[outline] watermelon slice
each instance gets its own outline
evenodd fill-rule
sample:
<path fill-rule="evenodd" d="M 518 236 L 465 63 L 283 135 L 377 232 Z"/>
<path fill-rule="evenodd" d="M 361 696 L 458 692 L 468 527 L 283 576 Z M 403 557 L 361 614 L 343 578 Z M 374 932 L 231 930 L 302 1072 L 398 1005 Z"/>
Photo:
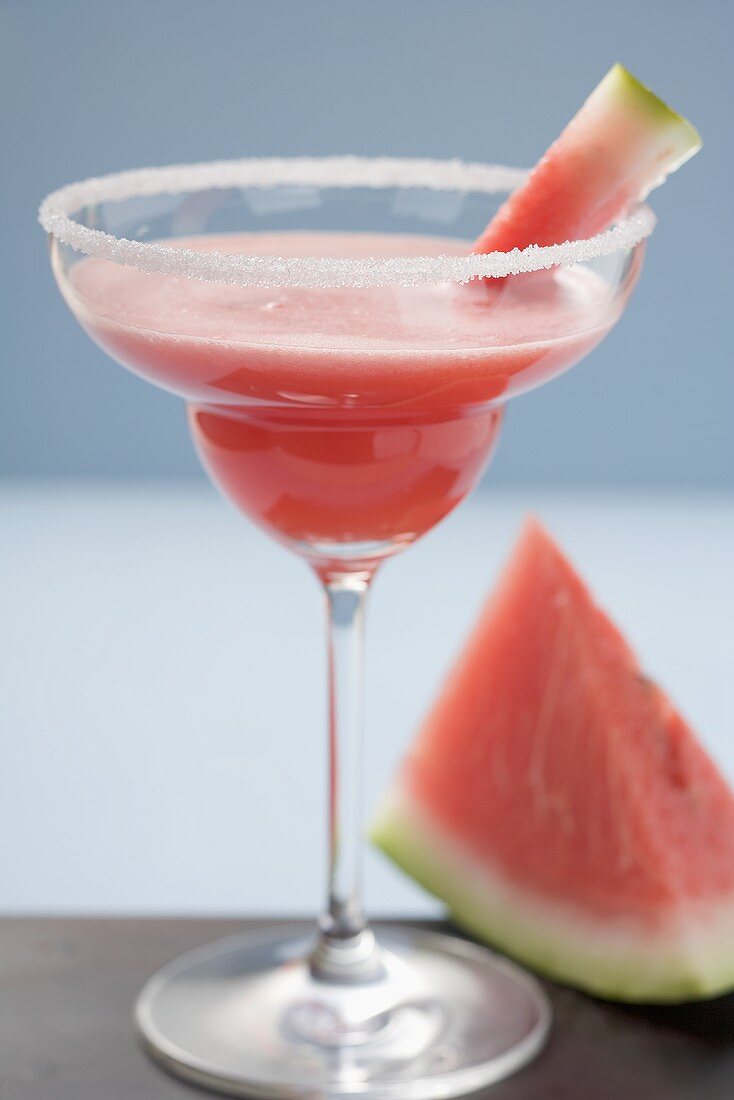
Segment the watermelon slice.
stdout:
<path fill-rule="evenodd" d="M 734 986 L 734 796 L 692 732 L 659 687 L 642 674 L 633 652 L 545 530 L 534 519 L 527 523 L 512 558 L 416 740 L 374 826 L 373 841 L 410 875 L 445 902 L 459 925 L 547 974 L 605 997 L 631 1001 L 680 1001 L 712 996 Z"/>
<path fill-rule="evenodd" d="M 613 66 L 530 175 L 526 183 L 509 197 L 472 248 L 474 252 L 507 251 L 532 244 L 547 245 L 591 237 L 622 217 L 636 201 L 641 200 L 702 146 L 697 131 L 619 64 Z"/>

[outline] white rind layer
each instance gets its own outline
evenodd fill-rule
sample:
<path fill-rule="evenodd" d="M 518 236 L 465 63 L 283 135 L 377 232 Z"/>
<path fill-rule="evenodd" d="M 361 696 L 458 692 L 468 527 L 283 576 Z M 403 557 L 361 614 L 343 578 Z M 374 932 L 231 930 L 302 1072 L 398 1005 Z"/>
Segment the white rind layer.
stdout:
<path fill-rule="evenodd" d="M 734 896 L 697 910 L 692 907 L 672 915 L 667 925 L 651 929 L 637 919 L 607 921 L 555 900 L 544 898 L 509 882 L 503 874 L 467 853 L 459 842 L 437 827 L 405 787 L 398 786 L 383 806 L 370 833 L 373 841 L 396 863 L 425 888 L 445 902 L 456 922 L 468 931 L 549 976 L 607 998 L 633 1002 L 676 1002 L 712 997 L 734 988 Z"/>
<path fill-rule="evenodd" d="M 689 121 L 676 112 L 619 64 L 615 64 L 591 94 L 581 113 L 584 125 L 577 127 L 586 140 L 593 137 L 595 127 L 622 125 L 629 136 L 637 130 L 648 148 L 648 163 L 657 164 L 658 171 L 642 182 L 636 197 L 641 202 L 671 174 L 676 171 L 702 147 L 701 137 Z M 630 141 L 631 150 L 635 148 L 635 143 Z M 610 118 L 610 108 L 615 114 Z"/>

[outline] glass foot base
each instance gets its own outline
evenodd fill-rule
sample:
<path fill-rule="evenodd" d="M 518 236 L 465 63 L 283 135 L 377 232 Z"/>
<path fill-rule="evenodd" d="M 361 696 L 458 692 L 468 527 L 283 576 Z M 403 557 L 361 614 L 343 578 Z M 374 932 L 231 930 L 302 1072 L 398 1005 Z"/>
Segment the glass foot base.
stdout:
<path fill-rule="evenodd" d="M 538 983 L 518 967 L 460 939 L 418 929 L 377 926 L 382 965 L 377 979 L 361 985 L 315 981 L 306 962 L 314 941 L 299 928 L 272 928 L 231 937 L 181 956 L 153 976 L 142 991 L 136 1007 L 136 1023 L 149 1053 L 171 1072 L 192 1082 L 227 1094 L 256 1097 L 298 1098 L 303 1097 L 427 1100 L 457 1096 L 502 1079 L 528 1062 L 543 1046 L 550 1026 L 550 1006 Z"/>

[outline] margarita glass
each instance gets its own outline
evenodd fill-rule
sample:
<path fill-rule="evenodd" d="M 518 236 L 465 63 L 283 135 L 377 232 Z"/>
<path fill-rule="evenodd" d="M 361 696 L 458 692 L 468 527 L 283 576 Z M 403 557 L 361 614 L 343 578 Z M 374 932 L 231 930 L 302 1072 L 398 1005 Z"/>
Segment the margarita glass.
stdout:
<path fill-rule="evenodd" d="M 304 158 L 227 162 L 129 172 L 68 186 L 45 200 L 39 217 L 50 235 L 52 266 L 67 303 L 88 333 L 121 364 L 187 400 L 193 438 L 211 478 L 240 509 L 310 564 L 324 588 L 328 619 L 329 715 L 329 863 L 327 904 L 315 935 L 279 928 L 231 938 L 175 960 L 151 979 L 137 1003 L 136 1023 L 150 1052 L 175 1073 L 227 1093 L 261 1096 L 449 1098 L 497 1080 L 526 1063 L 543 1045 L 551 1016 L 540 986 L 518 967 L 458 938 L 408 928 L 369 928 L 363 913 L 360 890 L 362 633 L 366 593 L 381 562 L 425 533 L 454 508 L 478 480 L 496 443 L 506 400 L 559 374 L 592 349 L 618 320 L 636 279 L 654 216 L 642 206 L 616 227 L 589 240 L 511 253 L 470 254 L 470 244 L 501 197 L 524 180 L 521 170 L 456 162 Z"/>

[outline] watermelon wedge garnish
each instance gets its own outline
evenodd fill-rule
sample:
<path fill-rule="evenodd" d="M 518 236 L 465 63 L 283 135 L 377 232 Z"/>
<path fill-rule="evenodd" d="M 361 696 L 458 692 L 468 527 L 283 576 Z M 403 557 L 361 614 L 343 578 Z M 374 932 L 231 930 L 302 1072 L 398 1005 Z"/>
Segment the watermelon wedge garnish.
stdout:
<path fill-rule="evenodd" d="M 424 724 L 374 825 L 373 840 L 406 872 L 445 902 L 458 924 L 546 974 L 605 997 L 631 1001 L 679 1001 L 709 997 L 734 987 L 734 795 L 667 695 L 641 672 L 636 656 L 547 532 L 534 520 L 528 521 L 507 567 Z"/>
<path fill-rule="evenodd" d="M 613 66 L 530 175 L 527 181 L 505 202 L 472 248 L 474 252 L 508 251 L 533 244 L 550 245 L 591 237 L 622 217 L 702 146 L 697 131 L 619 64 Z"/>

